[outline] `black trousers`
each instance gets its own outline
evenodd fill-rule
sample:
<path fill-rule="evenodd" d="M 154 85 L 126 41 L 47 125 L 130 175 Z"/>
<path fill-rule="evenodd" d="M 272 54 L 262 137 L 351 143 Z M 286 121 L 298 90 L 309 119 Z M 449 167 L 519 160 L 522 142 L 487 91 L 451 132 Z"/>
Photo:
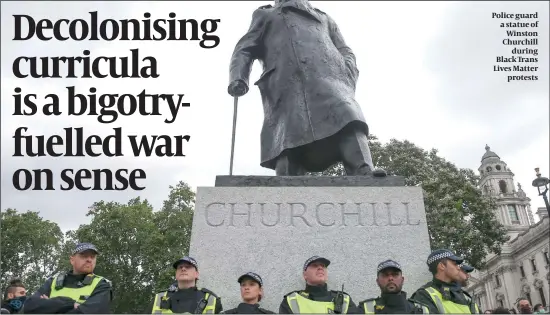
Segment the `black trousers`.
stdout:
<path fill-rule="evenodd" d="M 367 135 L 362 128 L 350 126 L 337 133 L 332 140 L 325 143 L 331 143 L 325 148 L 333 153 L 337 150 L 337 155 L 342 163 L 348 176 L 363 175 L 372 175 L 374 167 L 371 152 L 368 143 Z M 295 176 L 306 175 L 307 169 L 302 165 L 303 155 L 307 153 L 307 149 L 299 148 L 287 150 L 278 157 L 275 170 L 277 176 Z M 314 160 L 314 156 L 309 158 Z"/>

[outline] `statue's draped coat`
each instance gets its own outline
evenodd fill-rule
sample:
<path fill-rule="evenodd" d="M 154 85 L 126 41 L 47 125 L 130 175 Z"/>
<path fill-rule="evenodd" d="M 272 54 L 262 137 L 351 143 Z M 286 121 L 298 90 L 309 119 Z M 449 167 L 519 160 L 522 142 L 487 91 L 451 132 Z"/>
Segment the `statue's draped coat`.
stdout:
<path fill-rule="evenodd" d="M 264 111 L 264 119 L 261 135 L 261 165 L 274 170 L 276 159 L 284 150 L 307 145 L 309 159 L 303 166 L 309 171 L 322 171 L 337 161 L 334 154 L 328 154 L 327 150 L 338 150 L 338 148 L 310 145 L 335 134 L 351 122 L 358 122 L 368 135 L 368 128 L 361 109 L 355 98 L 355 88 L 359 73 L 353 52 L 346 44 L 336 24 L 329 15 L 317 9 L 312 8 L 306 0 L 292 0 L 273 7 L 265 6 L 254 11 L 249 29 L 236 45 L 230 64 L 230 81 L 241 80 L 249 86 L 249 76 L 254 60 L 259 60 L 263 67 L 263 73 L 255 84 L 260 89 Z"/>

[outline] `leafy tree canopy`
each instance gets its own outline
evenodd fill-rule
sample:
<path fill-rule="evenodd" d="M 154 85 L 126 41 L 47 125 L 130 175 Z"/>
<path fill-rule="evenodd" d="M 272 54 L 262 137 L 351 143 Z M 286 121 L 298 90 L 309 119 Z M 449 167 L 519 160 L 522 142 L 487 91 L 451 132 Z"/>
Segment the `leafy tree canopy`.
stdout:
<path fill-rule="evenodd" d="M 509 240 L 504 227 L 498 221 L 495 215 L 496 205 L 494 200 L 483 195 L 477 185 L 479 178 L 472 169 L 459 169 L 452 163 L 439 156 L 436 149 L 427 151 L 406 140 L 402 141 L 392 139 L 387 143 L 383 144 L 374 136 L 370 136 L 369 141 L 374 164 L 386 170 L 389 175 L 397 175 L 405 177 L 405 185 L 410 186 L 421 186 L 424 192 L 424 200 L 431 245 L 431 249 L 444 248 L 449 248 L 464 256 L 471 265 L 480 270 L 486 265 L 484 259 L 488 253 L 500 254 L 502 244 Z M 343 165 L 339 163 L 321 173 L 315 173 L 311 175 L 339 176 L 345 175 Z"/>

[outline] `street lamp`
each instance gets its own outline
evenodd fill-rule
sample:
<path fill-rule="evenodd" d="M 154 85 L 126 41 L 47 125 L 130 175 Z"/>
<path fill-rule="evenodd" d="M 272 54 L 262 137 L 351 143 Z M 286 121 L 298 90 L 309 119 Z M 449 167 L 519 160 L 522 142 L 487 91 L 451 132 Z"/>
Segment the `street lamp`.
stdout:
<path fill-rule="evenodd" d="M 550 217 L 550 205 L 547 196 L 548 189 L 549 191 L 548 185 L 550 181 L 549 179 L 545 177 L 541 177 L 541 175 L 539 171 L 539 168 L 535 168 L 537 178 L 532 182 L 532 186 L 537 188 L 539 193 L 539 196 L 542 196 L 545 202 L 546 208 L 548 212 L 548 213 Z"/>

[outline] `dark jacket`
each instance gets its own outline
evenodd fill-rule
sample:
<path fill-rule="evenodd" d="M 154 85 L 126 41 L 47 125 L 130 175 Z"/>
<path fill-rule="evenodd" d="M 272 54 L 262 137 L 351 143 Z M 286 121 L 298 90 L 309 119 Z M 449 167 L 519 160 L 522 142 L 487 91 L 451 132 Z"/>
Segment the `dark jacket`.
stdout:
<path fill-rule="evenodd" d="M 230 309 L 221 313 L 228 314 L 274 314 L 276 313 L 262 308 L 261 308 L 259 304 L 254 304 L 240 303 L 237 308 Z"/>
<path fill-rule="evenodd" d="M 375 314 L 422 314 L 423 312 L 422 308 L 416 306 L 414 302 L 416 302 L 421 305 L 422 303 L 408 299 L 406 292 L 402 291 L 398 293 L 382 293 L 380 297 L 373 299 L 369 299 L 362 301 L 358 303 L 358 307 L 361 313 L 365 313 L 365 307 L 364 303 L 370 301 L 374 300 L 376 305 L 374 309 Z"/>
<path fill-rule="evenodd" d="M 261 94 L 264 112 L 264 119 L 261 135 L 261 166 L 275 170 L 276 159 L 284 150 L 306 145 L 336 134 L 350 123 L 357 122 L 367 133 L 368 129 L 360 106 L 355 99 L 355 89 L 359 74 L 353 52 L 346 44 L 335 21 L 327 13 L 312 7 L 308 0 L 291 0 L 275 6 L 266 5 L 254 11 L 248 32 L 237 43 L 230 62 L 230 82 L 240 80 L 249 85 L 249 76 L 254 60 L 260 60 L 264 71 L 256 82 Z M 325 147 L 314 146 L 307 150 L 318 150 L 303 155 L 303 165 L 309 172 L 322 171 L 337 161 L 328 155 Z"/>
<path fill-rule="evenodd" d="M 58 297 L 42 299 L 40 295 L 50 296 L 52 283 L 54 277 L 47 280 L 26 302 L 23 308 L 23 312 L 27 314 L 52 314 L 56 313 L 73 314 L 110 314 L 110 305 L 113 295 L 111 282 L 106 279 L 102 279 L 95 288 L 91 295 L 87 299 L 87 300 L 76 308 L 73 305 L 77 302 L 72 299 L 67 297 Z M 71 272 L 65 273 L 64 287 L 73 288 L 77 288 L 82 287 L 82 282 L 87 275 L 75 275 Z"/>
<path fill-rule="evenodd" d="M 279 309 L 279 314 L 293 314 L 293 313 L 285 297 L 294 292 L 300 292 L 305 293 L 308 299 L 315 301 L 326 302 L 333 301 L 339 291 L 328 290 L 326 283 L 324 286 L 314 286 L 306 285 L 305 290 L 295 291 L 291 292 L 284 297 Z M 355 304 L 352 300 L 350 295 L 348 314 L 358 314 L 359 310 Z"/>
<path fill-rule="evenodd" d="M 1 309 L 2 314 L 16 314 L 22 311 L 22 307 L 26 299 L 25 295 L 24 297 L 14 298 L 16 299 L 3 300 L 1 304 Z"/>
<path fill-rule="evenodd" d="M 435 278 L 423 286 L 416 291 L 410 298 L 414 300 L 425 305 L 429 308 L 431 314 L 440 314 L 440 312 L 432 299 L 430 294 L 424 289 L 428 287 L 432 287 L 439 291 L 443 296 L 445 298 L 457 304 L 467 305 L 469 306 L 473 303 L 466 294 L 461 287 L 453 283 L 445 283 Z"/>
<path fill-rule="evenodd" d="M 217 314 L 221 313 L 223 309 L 221 301 L 221 298 L 211 291 L 207 289 L 194 287 L 185 289 L 180 289 L 173 284 L 167 292 L 169 307 L 173 313 L 195 313 L 196 309 L 199 304 L 203 299 L 207 293 L 216 297 L 215 313 Z"/>

